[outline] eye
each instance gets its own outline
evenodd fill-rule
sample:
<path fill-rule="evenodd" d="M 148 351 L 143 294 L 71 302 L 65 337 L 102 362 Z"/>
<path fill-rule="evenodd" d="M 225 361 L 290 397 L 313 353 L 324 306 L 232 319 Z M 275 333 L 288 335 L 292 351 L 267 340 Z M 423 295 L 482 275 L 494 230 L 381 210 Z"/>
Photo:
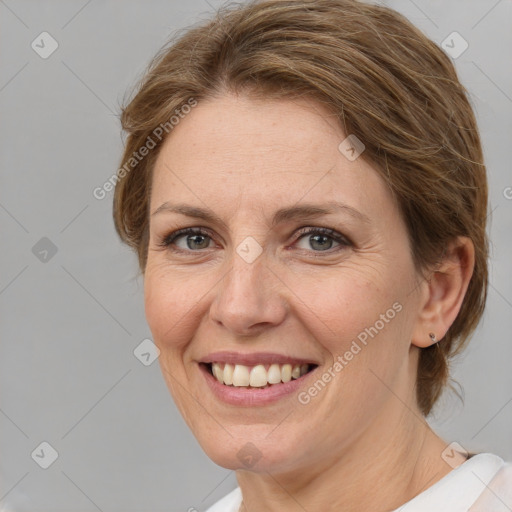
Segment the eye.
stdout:
<path fill-rule="evenodd" d="M 313 227 L 304 228 L 299 231 L 299 235 L 297 245 L 301 242 L 304 242 L 305 247 L 300 248 L 308 250 L 313 249 L 314 252 L 334 252 L 348 246 L 352 245 L 350 241 L 340 233 L 329 228 Z M 332 251 L 333 243 L 339 245 Z"/>
<path fill-rule="evenodd" d="M 194 251 L 202 249 L 207 249 L 212 238 L 206 230 L 199 228 L 185 228 L 171 233 L 163 238 L 163 240 L 157 244 L 162 247 L 180 251 Z M 184 241 L 181 246 L 176 242 L 181 239 L 185 240 Z M 176 245 L 177 249 L 172 248 Z"/>

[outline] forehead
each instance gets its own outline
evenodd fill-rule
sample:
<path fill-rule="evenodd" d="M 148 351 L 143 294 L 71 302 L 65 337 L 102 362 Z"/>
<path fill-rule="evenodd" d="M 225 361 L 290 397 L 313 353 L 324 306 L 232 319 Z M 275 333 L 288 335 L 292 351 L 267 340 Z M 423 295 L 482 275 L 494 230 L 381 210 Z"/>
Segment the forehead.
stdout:
<path fill-rule="evenodd" d="M 311 100 L 258 100 L 245 96 L 227 95 L 201 102 L 179 121 L 162 146 L 155 166 L 151 202 L 152 211 L 163 202 L 178 198 L 195 204 L 202 202 L 228 208 L 229 204 L 235 202 L 238 208 L 243 204 L 254 209 L 287 205 L 298 202 L 343 201 L 370 214 L 372 209 L 385 207 L 392 208 L 392 197 L 386 185 L 374 167 L 361 158 L 347 159 L 345 148 L 350 142 L 332 114 L 322 105 Z"/>

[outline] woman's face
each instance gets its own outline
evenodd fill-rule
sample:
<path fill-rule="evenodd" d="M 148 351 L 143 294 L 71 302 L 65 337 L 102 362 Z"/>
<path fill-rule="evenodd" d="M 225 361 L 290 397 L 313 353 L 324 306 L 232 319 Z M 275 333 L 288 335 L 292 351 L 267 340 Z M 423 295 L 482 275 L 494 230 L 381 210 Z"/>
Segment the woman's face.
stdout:
<path fill-rule="evenodd" d="M 390 193 L 380 175 L 353 150 L 329 112 L 312 100 L 262 100 L 226 95 L 200 103 L 181 119 L 161 148 L 155 168 L 152 188 L 149 250 L 145 278 L 145 302 L 147 319 L 160 355 L 162 373 L 180 411 L 207 454 L 220 466 L 265 471 L 290 470 L 340 457 L 362 441 L 378 440 L 392 430 L 406 406 L 414 407 L 414 387 L 417 353 L 411 342 L 422 299 L 404 222 Z M 187 228 L 200 229 L 171 239 L 170 233 Z M 210 373 L 213 364 L 222 384 Z M 275 383 L 262 387 L 269 379 Z"/>

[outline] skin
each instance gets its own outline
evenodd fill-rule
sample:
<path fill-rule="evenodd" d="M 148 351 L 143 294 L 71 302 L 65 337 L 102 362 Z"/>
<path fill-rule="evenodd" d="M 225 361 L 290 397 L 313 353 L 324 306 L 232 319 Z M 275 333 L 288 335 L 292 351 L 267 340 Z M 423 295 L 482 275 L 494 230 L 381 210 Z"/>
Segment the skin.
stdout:
<path fill-rule="evenodd" d="M 235 470 L 244 498 L 243 508 L 252 512 L 314 510 L 386 511 L 398 507 L 447 474 L 452 469 L 440 456 L 447 444 L 429 428 L 417 406 L 415 396 L 416 367 L 421 348 L 431 344 L 430 331 L 441 340 L 458 313 L 473 269 L 473 245 L 462 237 L 450 246 L 445 262 L 425 280 L 414 266 L 405 225 L 384 180 L 362 156 L 351 162 L 337 149 L 346 136 L 326 109 L 312 100 L 263 100 L 227 93 L 199 103 L 174 129 L 162 147 L 154 171 L 150 213 L 167 201 L 211 209 L 226 225 L 164 211 L 151 215 L 148 258 L 145 273 L 145 306 L 148 323 L 160 352 L 159 360 L 164 378 L 177 406 L 207 455 L 218 465 Z M 366 328 L 373 325 L 397 301 L 403 309 L 305 406 L 294 396 L 264 407 L 242 407 L 224 404 L 212 394 L 196 362 L 210 352 L 221 350 L 278 352 L 318 362 L 318 379 Z M 281 207 L 332 201 L 344 202 L 368 218 L 366 222 L 342 211 L 309 219 L 292 219 L 271 227 L 272 214 Z M 325 251 L 315 243 L 315 233 L 297 236 L 298 228 L 319 226 L 333 229 L 351 240 L 349 246 L 328 238 Z M 178 253 L 159 245 L 168 233 L 187 227 L 203 227 L 211 234 L 194 245 L 194 237 L 185 235 L 174 242 Z M 236 253 L 236 248 L 249 235 L 263 248 L 259 257 L 250 264 Z M 262 457 L 249 469 L 236 455 L 249 441 L 254 444 Z"/>

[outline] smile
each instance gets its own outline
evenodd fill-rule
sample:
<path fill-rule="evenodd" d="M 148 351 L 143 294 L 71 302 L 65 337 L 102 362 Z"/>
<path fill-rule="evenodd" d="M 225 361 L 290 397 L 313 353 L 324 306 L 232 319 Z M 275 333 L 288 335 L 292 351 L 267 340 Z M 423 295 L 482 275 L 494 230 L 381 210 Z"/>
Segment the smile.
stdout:
<path fill-rule="evenodd" d="M 217 352 L 198 361 L 201 372 L 205 379 L 208 388 L 216 398 L 225 404 L 250 408 L 269 405 L 279 402 L 285 398 L 293 398 L 306 386 L 306 382 L 319 366 L 316 362 L 281 355 L 273 353 L 262 353 L 244 354 L 233 352 Z"/>
<path fill-rule="evenodd" d="M 293 365 L 288 363 L 282 364 L 258 364 L 250 366 L 240 364 L 220 363 L 210 363 L 208 366 L 210 373 L 216 378 L 218 382 L 227 386 L 257 388 L 264 389 L 277 384 L 286 383 L 299 378 L 309 372 L 314 365 L 304 364 L 297 364 Z"/>

